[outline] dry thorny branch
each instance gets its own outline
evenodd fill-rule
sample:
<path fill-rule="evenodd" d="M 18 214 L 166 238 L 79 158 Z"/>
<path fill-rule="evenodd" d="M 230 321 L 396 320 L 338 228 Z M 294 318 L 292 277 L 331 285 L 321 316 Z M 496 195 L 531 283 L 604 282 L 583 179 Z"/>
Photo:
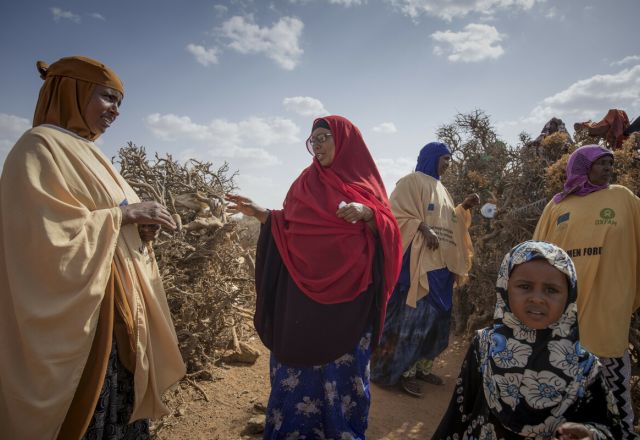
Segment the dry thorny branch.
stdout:
<path fill-rule="evenodd" d="M 159 239 L 153 245 L 175 326 L 181 351 L 189 372 L 193 375 L 207 368 L 211 361 L 216 361 L 232 341 L 239 351 L 238 335 L 241 340 L 247 331 L 247 309 L 251 310 L 254 304 L 253 249 L 241 246 L 242 227 L 227 218 L 223 201 L 224 194 L 235 189 L 234 180 L 236 173 L 230 173 L 227 162 L 217 169 L 210 163 L 191 159 L 182 164 L 174 160 L 171 156 L 148 158 L 144 148 L 129 144 L 121 149 L 115 161 L 120 165 L 122 175 L 144 200 L 154 200 L 166 205 L 181 228 L 178 232 L 162 231 Z"/>
<path fill-rule="evenodd" d="M 143 199 L 159 201 L 168 207 L 182 228 L 178 233 L 163 232 L 154 246 L 177 332 L 181 351 L 188 366 L 189 387 L 195 379 L 209 376 L 206 369 L 231 345 L 240 358 L 252 350 L 242 342 L 246 337 L 254 304 L 253 256 L 257 236 L 255 225 L 246 228 L 227 220 L 222 199 L 224 194 L 235 189 L 233 177 L 226 162 L 216 170 L 212 164 L 192 159 L 181 165 L 170 156 L 148 159 L 144 149 L 131 144 L 121 149 L 117 158 L 122 174 Z M 534 147 L 528 134 L 521 134 L 519 146 L 513 148 L 501 141 L 496 134 L 488 116 L 479 109 L 467 114 L 457 114 L 453 123 L 440 127 L 437 137 L 449 144 L 453 151 L 451 169 L 443 181 L 457 203 L 471 192 L 479 192 L 482 202 L 496 203 L 497 213 L 493 219 L 483 218 L 475 211 L 470 233 L 474 242 L 475 256 L 469 284 L 456 292 L 454 315 L 457 332 L 468 332 L 486 325 L 491 319 L 495 300 L 494 287 L 497 270 L 503 256 L 514 245 L 531 237 L 539 216 L 550 197 L 562 188 L 568 155 L 579 146 L 598 140 L 577 132 L 575 144 L 563 133 L 552 134 Z M 639 164 L 640 134 L 631 136 L 615 154 L 616 182 L 628 187 L 636 194 L 640 194 L 640 168 Z M 640 344 L 640 317 L 635 317 L 631 330 L 632 356 L 638 360 Z M 156 427 L 156 432 L 171 420 L 163 419 Z"/>
<path fill-rule="evenodd" d="M 171 156 L 148 158 L 144 148 L 128 143 L 113 160 L 119 164 L 123 176 L 143 200 L 154 200 L 167 206 L 179 227 L 177 232 L 162 231 L 158 240 L 153 243 L 153 252 L 157 260 L 177 335 L 180 350 L 187 366 L 187 375 L 180 386 L 165 395 L 165 401 L 175 412 L 152 425 L 155 435 L 165 427 L 175 423 L 173 417 L 180 416 L 180 408 L 191 389 L 199 392 L 200 398 L 209 399 L 205 391 L 196 381 L 212 379 L 211 367 L 220 359 L 230 362 L 254 362 L 258 353 L 244 342 L 251 334 L 251 311 L 255 306 L 254 271 L 255 240 L 247 240 L 243 235 L 254 232 L 227 218 L 223 200 L 224 194 L 235 189 L 234 180 L 236 173 L 230 173 L 227 162 L 217 169 L 210 163 L 192 159 L 182 163 L 175 161 Z"/>
<path fill-rule="evenodd" d="M 494 286 L 498 267 L 504 255 L 512 246 L 531 237 L 543 208 L 553 195 L 562 189 L 565 177 L 565 168 L 569 154 L 581 145 L 597 143 L 598 139 L 588 137 L 585 133 L 576 133 L 576 143 L 571 143 L 567 134 L 557 133 L 548 136 L 538 145 L 534 147 L 528 134 L 521 134 L 518 147 L 512 148 L 497 138 L 488 116 L 484 112 L 477 110 L 468 114 L 457 114 L 453 123 L 440 127 L 437 136 L 452 147 L 452 167 L 442 180 L 456 202 L 461 202 L 470 192 L 479 192 L 482 202 L 496 203 L 497 213 L 493 219 L 482 218 L 475 210 L 470 234 L 474 243 L 475 255 L 469 283 L 456 294 L 457 306 L 453 309 L 457 332 L 468 332 L 482 327 L 491 321 L 495 302 Z M 640 134 L 630 136 L 621 149 L 615 151 L 616 175 L 615 182 L 626 186 L 636 194 L 640 194 L 640 164 L 638 152 L 640 148 Z M 640 317 L 634 323 L 630 336 L 635 354 L 640 346 Z"/>

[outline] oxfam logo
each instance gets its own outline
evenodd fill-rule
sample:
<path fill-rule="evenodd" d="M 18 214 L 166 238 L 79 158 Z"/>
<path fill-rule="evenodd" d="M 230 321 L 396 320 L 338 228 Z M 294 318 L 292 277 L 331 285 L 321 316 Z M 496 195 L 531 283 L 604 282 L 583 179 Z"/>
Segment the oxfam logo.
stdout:
<path fill-rule="evenodd" d="M 600 211 L 600 217 L 604 220 L 612 220 L 615 216 L 615 212 L 613 209 L 609 208 L 605 208 Z"/>

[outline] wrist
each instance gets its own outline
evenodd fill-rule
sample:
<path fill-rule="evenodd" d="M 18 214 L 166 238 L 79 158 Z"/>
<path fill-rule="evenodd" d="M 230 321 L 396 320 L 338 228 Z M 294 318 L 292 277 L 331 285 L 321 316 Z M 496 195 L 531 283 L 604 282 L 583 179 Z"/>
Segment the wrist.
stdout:
<path fill-rule="evenodd" d="M 372 209 L 368 207 L 364 207 L 366 208 L 363 218 L 363 221 L 367 222 L 367 223 L 372 221 L 374 218 L 374 213 Z"/>
<path fill-rule="evenodd" d="M 268 219 L 270 214 L 270 210 L 266 209 L 264 209 L 262 210 L 257 212 L 256 216 L 255 217 L 259 220 L 261 224 L 265 224 Z"/>
<path fill-rule="evenodd" d="M 129 213 L 129 209 L 128 206 L 120 206 L 121 214 L 121 220 L 120 224 L 122 225 L 126 225 L 132 223 Z"/>

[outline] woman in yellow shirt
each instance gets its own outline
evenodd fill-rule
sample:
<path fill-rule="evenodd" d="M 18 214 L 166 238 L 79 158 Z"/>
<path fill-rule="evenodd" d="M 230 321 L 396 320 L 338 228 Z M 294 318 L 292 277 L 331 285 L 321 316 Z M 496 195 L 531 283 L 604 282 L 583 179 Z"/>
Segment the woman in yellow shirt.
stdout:
<path fill-rule="evenodd" d="M 589 351 L 600 357 L 606 371 L 606 376 L 619 406 L 627 438 L 635 438 L 633 431 L 633 413 L 630 394 L 630 360 L 628 350 L 628 336 L 631 316 L 640 304 L 640 199 L 624 186 L 609 184 L 613 174 L 613 152 L 599 145 L 587 145 L 578 149 L 570 156 L 567 166 L 567 178 L 563 191 L 555 195 L 545 208 L 534 233 L 533 240 L 544 240 L 560 246 L 571 256 L 575 263 L 580 289 L 580 294 L 577 301 L 581 342 Z"/>

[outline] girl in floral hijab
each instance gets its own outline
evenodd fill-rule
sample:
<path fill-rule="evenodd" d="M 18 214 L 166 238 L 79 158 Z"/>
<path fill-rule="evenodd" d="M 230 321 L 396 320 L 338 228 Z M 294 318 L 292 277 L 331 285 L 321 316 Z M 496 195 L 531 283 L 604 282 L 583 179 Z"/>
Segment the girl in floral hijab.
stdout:
<path fill-rule="evenodd" d="M 618 439 L 621 435 L 618 412 L 611 395 L 606 388 L 599 360 L 580 345 L 578 332 L 576 304 L 577 292 L 575 269 L 570 257 L 560 247 L 544 242 L 528 241 L 515 246 L 505 257 L 500 268 L 496 287 L 497 298 L 493 325 L 477 332 L 472 342 L 462 367 L 451 403 L 432 439 L 472 438 L 477 439 Z"/>

